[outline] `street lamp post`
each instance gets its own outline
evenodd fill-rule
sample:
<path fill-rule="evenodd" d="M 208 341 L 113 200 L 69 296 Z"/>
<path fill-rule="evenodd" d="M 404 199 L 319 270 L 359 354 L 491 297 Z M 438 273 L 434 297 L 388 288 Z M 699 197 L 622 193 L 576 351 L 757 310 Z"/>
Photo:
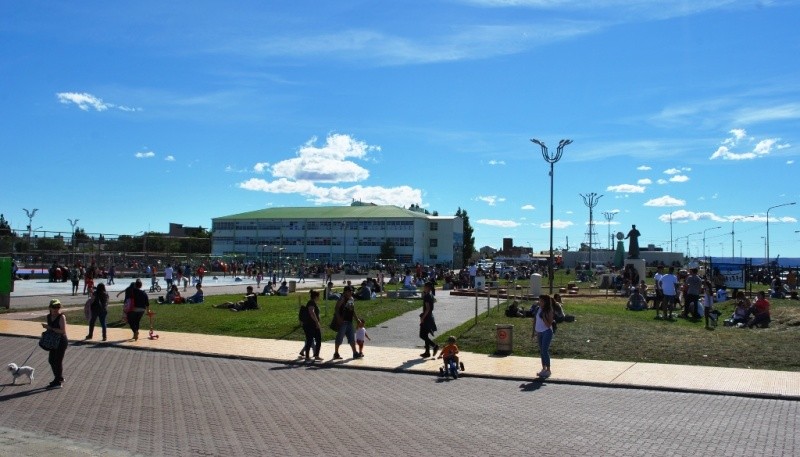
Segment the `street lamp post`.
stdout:
<path fill-rule="evenodd" d="M 732 247 L 731 254 L 732 259 L 735 255 L 734 253 L 734 249 L 735 229 L 734 231 L 735 226 L 735 222 L 741 220 L 754 217 L 754 215 L 749 215 L 747 216 L 739 217 L 732 220 L 731 242 Z"/>
<path fill-rule="evenodd" d="M 79 221 L 79 219 L 73 219 L 75 220 L 67 218 L 69 219 L 67 219 L 71 226 L 72 230 L 71 244 L 72 250 L 71 248 L 72 254 L 72 262 L 74 263 L 75 240 L 75 230 L 76 226 Z"/>
<path fill-rule="evenodd" d="M 530 141 L 540 146 L 544 160 L 550 164 L 550 209 L 549 258 L 548 273 L 549 289 L 549 293 L 553 295 L 554 267 L 553 236 L 553 223 L 554 213 L 553 209 L 554 181 L 554 164 L 560 160 L 562 156 L 564 147 L 572 143 L 571 139 L 563 139 L 559 141 L 555 154 L 550 154 L 548 149 L 544 143 L 536 139 L 531 139 Z"/>
<path fill-rule="evenodd" d="M 740 258 L 742 258 L 743 257 L 742 252 L 742 240 L 737 240 L 739 244 L 740 252 Z"/>
<path fill-rule="evenodd" d="M 721 228 L 721 226 L 705 229 L 703 231 L 703 257 L 705 261 L 706 253 L 706 232 L 712 230 Z"/>
<path fill-rule="evenodd" d="M 610 226 L 613 219 L 616 214 L 616 212 L 609 212 L 607 211 L 602 213 L 605 218 L 607 222 L 608 234 L 608 249 L 611 250 L 612 248 L 613 242 L 610 229 Z"/>
<path fill-rule="evenodd" d="M 795 205 L 797 202 L 789 202 L 791 203 L 786 203 L 774 206 L 767 209 L 766 218 L 766 252 L 767 268 L 769 268 L 770 258 L 771 260 L 769 249 L 770 249 L 769 226 L 769 214 L 770 210 L 781 207 L 786 206 Z"/>
<path fill-rule="evenodd" d="M 593 231 L 593 208 L 599 203 L 599 199 L 604 195 L 598 195 L 593 192 L 588 194 L 580 194 L 585 204 L 589 209 L 589 270 L 592 271 L 592 261 L 593 245 L 592 241 Z"/>
<path fill-rule="evenodd" d="M 30 241 L 32 236 L 32 221 L 39 209 L 35 208 L 34 209 L 29 211 L 28 209 L 23 208 L 29 220 L 29 223 L 27 227 L 28 231 L 28 243 L 32 242 Z"/>

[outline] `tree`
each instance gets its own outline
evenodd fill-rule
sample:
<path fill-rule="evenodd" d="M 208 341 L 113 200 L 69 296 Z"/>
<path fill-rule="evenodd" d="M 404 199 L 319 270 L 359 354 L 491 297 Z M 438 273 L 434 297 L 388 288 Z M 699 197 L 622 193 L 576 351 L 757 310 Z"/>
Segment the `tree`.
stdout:
<path fill-rule="evenodd" d="M 463 220 L 463 245 L 461 255 L 462 253 L 462 266 L 470 264 L 468 263 L 475 251 L 475 245 L 474 230 L 470 224 L 468 215 L 466 210 L 463 210 L 459 207 L 455 215 Z"/>
<path fill-rule="evenodd" d="M 387 260 L 396 260 L 396 252 L 395 247 L 391 241 L 387 239 L 381 246 L 379 256 L 379 261 L 384 262 Z"/>

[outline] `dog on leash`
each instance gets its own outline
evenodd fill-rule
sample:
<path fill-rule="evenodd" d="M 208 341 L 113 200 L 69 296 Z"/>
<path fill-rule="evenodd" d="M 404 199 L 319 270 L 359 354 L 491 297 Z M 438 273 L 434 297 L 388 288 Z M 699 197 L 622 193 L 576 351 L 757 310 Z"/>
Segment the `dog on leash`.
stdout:
<path fill-rule="evenodd" d="M 13 379 L 12 384 L 16 384 L 16 379 L 26 374 L 29 380 L 29 384 L 33 382 L 35 369 L 29 366 L 22 366 L 20 367 L 14 363 L 10 363 L 7 367 L 9 372 L 11 372 Z"/>

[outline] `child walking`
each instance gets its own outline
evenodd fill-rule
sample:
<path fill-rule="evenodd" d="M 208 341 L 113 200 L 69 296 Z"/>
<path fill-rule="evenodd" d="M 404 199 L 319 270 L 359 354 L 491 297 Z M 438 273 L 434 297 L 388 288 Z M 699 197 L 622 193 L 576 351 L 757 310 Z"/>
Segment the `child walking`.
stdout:
<path fill-rule="evenodd" d="M 365 321 L 362 319 L 358 319 L 356 333 L 355 337 L 358 348 L 359 353 L 362 358 L 364 356 L 363 352 L 363 348 L 365 340 L 366 339 L 371 341 L 371 339 L 367 333 L 364 325 Z"/>

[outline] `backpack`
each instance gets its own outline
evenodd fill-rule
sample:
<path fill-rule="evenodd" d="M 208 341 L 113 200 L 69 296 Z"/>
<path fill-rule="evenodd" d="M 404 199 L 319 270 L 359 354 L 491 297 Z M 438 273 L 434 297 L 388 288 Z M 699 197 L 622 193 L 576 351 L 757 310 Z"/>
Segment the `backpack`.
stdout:
<path fill-rule="evenodd" d="M 301 324 L 306 324 L 308 320 L 308 309 L 306 305 L 301 305 L 299 308 L 299 312 L 298 317 Z"/>

